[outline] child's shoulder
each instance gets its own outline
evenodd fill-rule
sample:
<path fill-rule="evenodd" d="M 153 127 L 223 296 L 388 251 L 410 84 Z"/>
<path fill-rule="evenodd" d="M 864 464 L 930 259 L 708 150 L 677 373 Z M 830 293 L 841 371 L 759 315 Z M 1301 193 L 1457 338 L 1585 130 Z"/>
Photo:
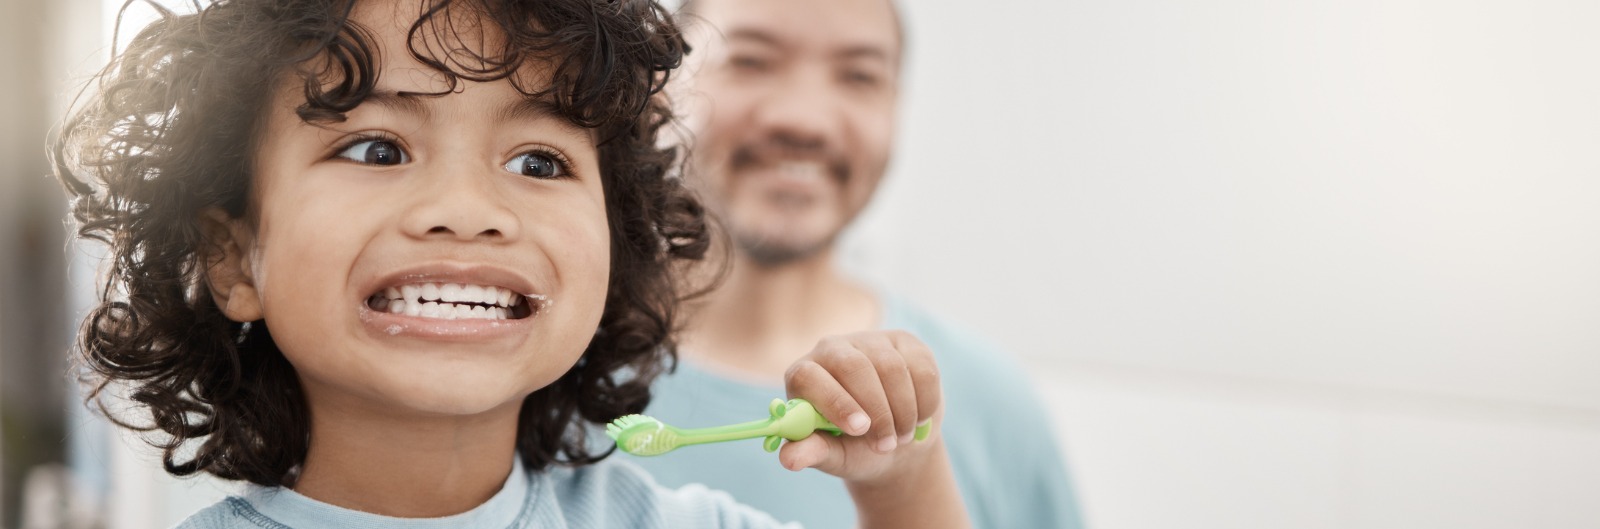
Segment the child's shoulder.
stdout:
<path fill-rule="evenodd" d="M 255 512 L 243 498 L 231 496 L 193 514 L 175 527 L 175 529 L 290 529 L 267 518 Z"/>

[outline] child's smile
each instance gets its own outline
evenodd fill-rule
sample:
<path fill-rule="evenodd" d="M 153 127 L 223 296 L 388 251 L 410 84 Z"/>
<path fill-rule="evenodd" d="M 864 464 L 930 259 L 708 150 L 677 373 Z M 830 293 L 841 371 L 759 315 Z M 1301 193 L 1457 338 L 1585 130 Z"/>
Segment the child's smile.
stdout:
<path fill-rule="evenodd" d="M 395 271 L 377 280 L 379 287 L 365 300 L 360 319 L 371 328 L 393 336 L 406 335 L 420 338 L 478 340 L 492 335 L 515 334 L 550 305 L 550 299 L 540 292 L 526 279 L 512 271 L 485 265 L 455 265 L 442 263 L 413 267 Z"/>
<path fill-rule="evenodd" d="M 518 293 L 510 289 L 487 285 L 451 283 L 424 282 L 404 284 L 398 287 L 388 287 L 383 291 L 368 298 L 367 304 L 370 309 L 391 314 L 430 319 L 470 319 L 493 320 L 522 319 L 529 317 L 537 311 L 539 301 L 544 297 L 532 297 Z M 417 279 L 445 279 L 441 278 L 423 277 Z"/>

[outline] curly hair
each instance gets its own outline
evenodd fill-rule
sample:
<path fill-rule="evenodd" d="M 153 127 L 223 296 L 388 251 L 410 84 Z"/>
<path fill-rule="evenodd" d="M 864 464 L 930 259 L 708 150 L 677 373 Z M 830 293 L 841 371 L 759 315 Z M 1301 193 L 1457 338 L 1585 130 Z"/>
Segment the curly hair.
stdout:
<path fill-rule="evenodd" d="M 216 306 L 205 282 L 204 238 L 196 218 L 207 208 L 221 208 L 237 219 L 250 214 L 252 159 L 241 146 L 256 145 L 275 79 L 294 74 L 303 82 L 304 102 L 295 110 L 305 122 L 337 122 L 375 91 L 378 52 L 369 33 L 349 20 L 355 0 L 215 0 L 192 14 L 175 14 L 152 2 L 161 17 L 140 31 L 97 77 L 98 91 L 76 104 L 52 145 L 56 175 L 68 191 L 80 236 L 107 244 L 109 255 L 98 303 L 86 317 L 77 345 L 91 401 L 120 426 L 152 433 L 167 472 L 181 476 L 202 472 L 268 486 L 290 484 L 308 449 L 309 413 L 298 379 L 262 321 L 244 324 L 229 321 Z M 674 270 L 703 256 L 710 244 L 705 213 L 696 198 L 669 172 L 680 159 L 677 148 L 657 145 L 657 133 L 673 119 L 661 89 L 688 50 L 665 8 L 651 0 L 431 0 L 410 27 L 409 53 L 450 82 L 508 80 L 525 96 L 551 100 L 563 118 L 595 131 L 611 239 L 610 281 L 599 329 L 578 363 L 557 381 L 525 398 L 519 417 L 517 449 L 529 469 L 592 463 L 610 454 L 587 447 L 588 425 L 639 411 L 649 402 L 649 383 L 674 360 L 675 306 L 691 292 Z M 449 10 L 469 9 L 505 36 L 498 50 L 435 49 L 456 30 Z M 550 86 L 528 87 L 518 81 L 517 68 L 534 61 L 551 66 Z M 137 404 L 138 422 L 110 412 L 106 402 L 116 388 Z"/>

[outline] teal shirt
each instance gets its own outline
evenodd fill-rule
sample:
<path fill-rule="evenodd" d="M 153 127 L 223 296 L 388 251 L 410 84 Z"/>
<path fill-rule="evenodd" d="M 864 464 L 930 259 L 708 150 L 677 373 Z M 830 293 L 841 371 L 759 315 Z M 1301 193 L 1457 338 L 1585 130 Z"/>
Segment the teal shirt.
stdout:
<path fill-rule="evenodd" d="M 616 529 L 800 529 L 792 525 L 782 525 L 763 513 L 736 503 L 726 494 L 691 485 L 671 491 L 656 484 L 647 473 L 624 461 L 609 460 L 578 468 L 560 467 L 537 473 L 526 473 L 518 461 L 500 490 L 485 503 L 465 513 L 439 518 L 396 518 L 352 510 L 317 501 L 285 488 L 252 486 L 242 495 L 230 497 L 197 513 L 180 524 L 177 529 Z"/>
<path fill-rule="evenodd" d="M 879 296 L 884 305 L 883 328 L 909 331 L 930 347 L 939 364 L 946 406 L 942 430 L 962 496 L 977 529 L 1081 529 L 1081 514 L 1047 412 L 1018 364 L 999 349 L 945 324 L 891 296 Z M 764 452 L 759 439 L 736 443 L 689 446 L 660 457 L 635 457 L 620 452 L 616 455 L 641 465 L 667 487 L 696 483 L 731 493 L 737 500 L 784 520 L 793 520 L 815 528 L 846 528 L 856 526 L 854 506 L 841 480 L 812 469 L 794 473 L 781 467 L 775 454 Z M 786 396 L 783 387 L 750 385 L 711 374 L 682 361 L 674 374 L 664 375 L 656 384 L 647 414 L 675 426 L 703 428 L 764 418 L 769 400 Z"/>

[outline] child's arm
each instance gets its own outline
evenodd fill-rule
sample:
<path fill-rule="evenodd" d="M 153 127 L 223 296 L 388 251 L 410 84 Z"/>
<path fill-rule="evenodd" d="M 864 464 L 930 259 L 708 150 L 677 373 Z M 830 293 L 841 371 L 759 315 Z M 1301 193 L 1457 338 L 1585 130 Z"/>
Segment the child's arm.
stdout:
<path fill-rule="evenodd" d="M 815 468 L 844 479 L 857 508 L 861 528 L 970 528 L 938 424 L 943 412 L 938 370 L 930 350 L 918 339 L 902 331 L 861 333 L 825 339 L 808 355 L 792 365 L 784 377 L 789 397 L 809 400 L 823 416 L 846 432 L 846 436 L 816 435 L 784 445 L 779 460 L 789 469 Z M 933 419 L 931 433 L 922 441 L 912 442 L 913 431 L 918 424 Z"/>

